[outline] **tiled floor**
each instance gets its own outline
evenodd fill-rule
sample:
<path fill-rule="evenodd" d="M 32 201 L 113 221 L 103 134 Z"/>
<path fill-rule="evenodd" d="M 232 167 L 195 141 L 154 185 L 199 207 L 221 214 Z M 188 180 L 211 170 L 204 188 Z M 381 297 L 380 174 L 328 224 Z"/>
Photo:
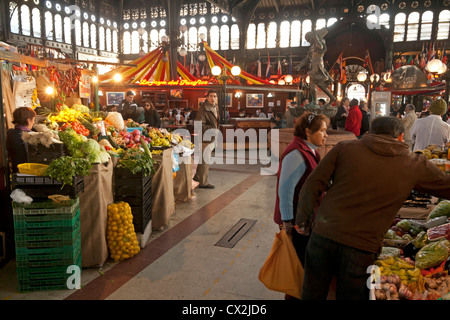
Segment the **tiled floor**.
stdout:
<path fill-rule="evenodd" d="M 235 165 L 213 165 L 210 172 L 210 182 L 216 186 L 214 190 L 202 189 L 195 189 L 196 196 L 191 202 L 176 204 L 176 213 L 165 230 L 153 230 L 148 243 L 136 257 L 118 263 L 108 260 L 101 270 L 94 268 L 83 269 L 81 276 L 82 288 L 78 290 L 67 290 L 48 292 L 18 293 L 14 260 L 0 270 L 0 300 L 118 300 L 284 300 L 283 294 L 266 289 L 258 279 L 258 273 L 271 248 L 273 240 L 278 228 L 272 220 L 276 180 L 275 176 L 260 175 L 260 165 L 246 164 Z M 220 247 L 215 245 L 242 217 L 257 221 L 233 248 Z"/>

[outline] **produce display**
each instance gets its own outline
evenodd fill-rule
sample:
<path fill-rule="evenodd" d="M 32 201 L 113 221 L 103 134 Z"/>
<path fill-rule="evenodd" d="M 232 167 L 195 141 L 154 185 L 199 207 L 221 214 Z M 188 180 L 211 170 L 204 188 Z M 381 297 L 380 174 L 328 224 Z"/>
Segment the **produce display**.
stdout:
<path fill-rule="evenodd" d="M 448 143 L 444 146 L 432 145 L 427 146 L 425 149 L 421 150 L 417 150 L 414 152 L 424 154 L 429 160 L 434 159 L 446 159 L 448 158 L 450 143 Z"/>
<path fill-rule="evenodd" d="M 410 219 L 395 219 L 385 235 L 384 246 L 375 263 L 380 269 L 380 287 L 375 290 L 375 299 L 380 300 L 425 300 L 450 299 L 450 277 L 448 273 L 450 265 L 450 223 L 447 223 L 446 215 L 436 216 L 431 214 L 426 221 L 417 221 Z M 443 207 L 448 206 L 445 200 L 439 203 Z"/>

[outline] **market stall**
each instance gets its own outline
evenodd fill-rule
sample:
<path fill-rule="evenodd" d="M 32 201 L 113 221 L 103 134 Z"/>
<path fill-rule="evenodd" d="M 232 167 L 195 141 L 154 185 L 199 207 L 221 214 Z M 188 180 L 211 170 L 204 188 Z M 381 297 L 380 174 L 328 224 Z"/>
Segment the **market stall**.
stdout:
<path fill-rule="evenodd" d="M 448 273 L 450 269 L 450 201 L 435 198 L 413 190 L 394 220 L 384 237 L 382 250 L 375 264 L 376 268 L 373 274 L 379 286 L 371 290 L 371 298 L 378 300 L 437 300 L 450 298 L 450 277 Z M 421 151 L 445 173 L 450 175 L 450 161 L 448 161 L 448 146 L 444 149 L 435 150 L 438 146 L 430 146 L 425 151 Z"/>

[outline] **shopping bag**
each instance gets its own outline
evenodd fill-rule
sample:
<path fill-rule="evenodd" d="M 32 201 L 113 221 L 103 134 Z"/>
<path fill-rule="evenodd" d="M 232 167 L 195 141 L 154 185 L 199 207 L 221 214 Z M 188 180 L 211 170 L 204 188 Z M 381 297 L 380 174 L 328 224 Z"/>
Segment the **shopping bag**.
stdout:
<path fill-rule="evenodd" d="M 291 240 L 283 228 L 280 232 L 275 235 L 275 239 L 271 250 L 259 273 L 259 279 L 268 289 L 284 293 L 300 299 L 303 281 L 304 269 L 297 255 Z"/>

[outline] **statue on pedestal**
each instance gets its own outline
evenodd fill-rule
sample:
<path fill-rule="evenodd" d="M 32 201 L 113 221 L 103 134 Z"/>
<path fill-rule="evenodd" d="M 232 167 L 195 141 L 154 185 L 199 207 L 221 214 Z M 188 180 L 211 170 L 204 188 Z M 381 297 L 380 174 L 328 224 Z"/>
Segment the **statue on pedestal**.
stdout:
<path fill-rule="evenodd" d="M 302 67 L 306 66 L 309 71 L 310 81 L 310 93 L 312 98 L 311 100 L 314 104 L 316 101 L 316 90 L 315 86 L 319 87 L 330 99 L 330 104 L 337 100 L 328 88 L 333 82 L 333 80 L 325 68 L 324 65 L 323 57 L 327 49 L 326 43 L 324 37 L 328 32 L 326 28 L 323 28 L 319 30 L 307 32 L 305 35 L 305 39 L 311 44 L 307 55 L 300 63 L 297 69 L 301 69 Z"/>

